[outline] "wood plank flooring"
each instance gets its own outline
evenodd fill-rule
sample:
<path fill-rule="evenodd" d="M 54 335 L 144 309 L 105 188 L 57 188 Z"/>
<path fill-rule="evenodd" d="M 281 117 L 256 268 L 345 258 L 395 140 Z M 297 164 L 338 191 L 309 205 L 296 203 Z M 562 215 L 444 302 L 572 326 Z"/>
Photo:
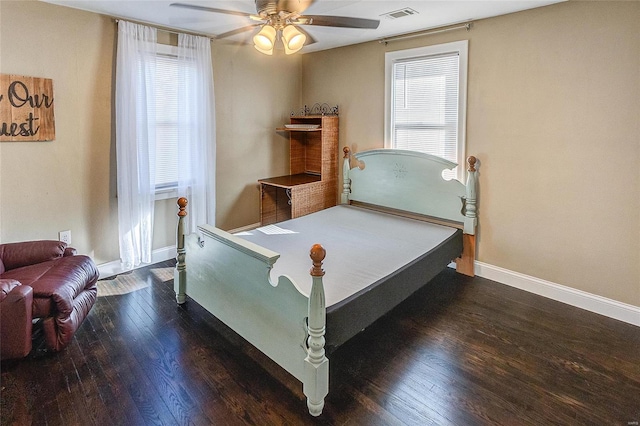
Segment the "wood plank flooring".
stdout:
<path fill-rule="evenodd" d="M 174 263 L 166 262 L 128 273 L 127 279 L 139 282 L 138 289 L 122 295 L 101 296 L 69 347 L 59 354 L 48 354 L 36 349 L 24 360 L 1 363 L 1 424 L 26 425 L 241 425 L 320 424 L 343 425 L 637 425 L 640 420 L 640 328 L 543 298 L 481 278 L 468 278 L 448 269 L 400 306 L 331 354 L 330 393 L 321 418 L 309 417 L 300 384 L 191 300 L 183 307 L 176 306 L 171 280 L 165 281 Z"/>

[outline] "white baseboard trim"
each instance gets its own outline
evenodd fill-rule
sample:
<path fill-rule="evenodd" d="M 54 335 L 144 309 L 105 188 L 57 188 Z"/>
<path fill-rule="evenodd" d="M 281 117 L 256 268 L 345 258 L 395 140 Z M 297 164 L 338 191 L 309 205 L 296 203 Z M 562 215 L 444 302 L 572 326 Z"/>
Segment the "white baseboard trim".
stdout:
<path fill-rule="evenodd" d="M 150 264 L 142 264 L 136 267 L 127 269 L 123 267 L 120 260 L 113 261 L 97 265 L 99 273 L 99 279 L 109 277 L 132 270 L 149 265 Z M 151 263 L 156 263 L 168 260 L 176 257 L 176 246 L 170 246 L 154 250 L 153 249 Z"/>
<path fill-rule="evenodd" d="M 475 274 L 482 277 L 545 297 L 583 309 L 640 327 L 640 307 L 631 305 L 548 281 L 509 270 L 475 260 Z"/>

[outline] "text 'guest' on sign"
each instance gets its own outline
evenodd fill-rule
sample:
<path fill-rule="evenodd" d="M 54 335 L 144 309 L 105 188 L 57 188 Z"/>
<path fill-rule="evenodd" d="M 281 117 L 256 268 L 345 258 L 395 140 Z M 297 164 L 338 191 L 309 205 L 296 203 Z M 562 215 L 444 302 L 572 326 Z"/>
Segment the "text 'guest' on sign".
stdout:
<path fill-rule="evenodd" d="M 53 90 L 53 83 L 52 79 L 4 74 L 0 74 L 0 142 L 39 141 L 51 141 L 55 139 L 54 101 Z"/>

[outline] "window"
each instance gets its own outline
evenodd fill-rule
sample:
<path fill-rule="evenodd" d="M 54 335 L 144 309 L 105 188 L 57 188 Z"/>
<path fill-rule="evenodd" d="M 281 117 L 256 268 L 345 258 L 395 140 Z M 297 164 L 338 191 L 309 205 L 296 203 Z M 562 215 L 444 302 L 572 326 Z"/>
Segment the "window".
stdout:
<path fill-rule="evenodd" d="M 464 163 L 467 60 L 468 41 L 462 41 L 387 53 L 385 59 L 386 100 L 385 139 L 385 147 L 418 151 L 438 156 L 459 164 Z M 445 178 L 456 178 L 463 181 L 464 167 L 456 167 L 453 172 L 444 174 Z"/>
<path fill-rule="evenodd" d="M 177 188 L 178 176 L 178 80 L 180 62 L 178 59 L 177 48 L 159 44 L 156 62 L 156 164 L 155 181 L 156 193 L 164 193 Z"/>
<path fill-rule="evenodd" d="M 178 47 L 168 53 L 157 42 L 157 29 L 119 19 L 116 64 L 115 107 L 118 204 L 118 232 L 121 258 L 124 265 L 133 266 L 151 261 L 155 200 L 180 194 L 189 197 L 190 205 L 189 218 L 186 223 L 187 233 L 196 232 L 196 224 L 206 223 L 215 224 L 215 108 L 213 86 L 213 65 L 209 38 L 178 33 Z"/>

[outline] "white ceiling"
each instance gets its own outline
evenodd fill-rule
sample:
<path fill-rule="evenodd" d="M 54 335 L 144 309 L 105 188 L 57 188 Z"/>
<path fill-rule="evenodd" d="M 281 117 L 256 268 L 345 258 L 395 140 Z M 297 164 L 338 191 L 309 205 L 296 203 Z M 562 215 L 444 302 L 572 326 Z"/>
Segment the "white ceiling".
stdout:
<path fill-rule="evenodd" d="M 303 27 L 317 42 L 303 47 L 302 53 L 322 50 L 374 40 L 392 36 L 495 16 L 548 5 L 566 0 L 471 0 L 467 1 L 449 0 L 396 0 L 392 1 L 380 0 L 316 0 L 304 13 L 310 15 L 327 15 L 379 19 L 380 24 L 377 30 L 341 28 L 307 25 Z M 125 1 L 120 0 L 40 0 L 45 2 L 90 11 L 110 16 L 152 24 L 163 27 L 212 37 L 248 25 L 256 23 L 246 17 L 171 7 L 170 3 L 177 2 L 251 13 L 256 13 L 254 0 L 203 1 L 199 0 L 170 0 L 166 1 L 150 0 Z M 419 13 L 397 19 L 388 18 L 381 15 L 404 8 L 410 8 Z M 243 33 L 229 38 L 230 41 L 248 42 L 257 30 Z"/>

